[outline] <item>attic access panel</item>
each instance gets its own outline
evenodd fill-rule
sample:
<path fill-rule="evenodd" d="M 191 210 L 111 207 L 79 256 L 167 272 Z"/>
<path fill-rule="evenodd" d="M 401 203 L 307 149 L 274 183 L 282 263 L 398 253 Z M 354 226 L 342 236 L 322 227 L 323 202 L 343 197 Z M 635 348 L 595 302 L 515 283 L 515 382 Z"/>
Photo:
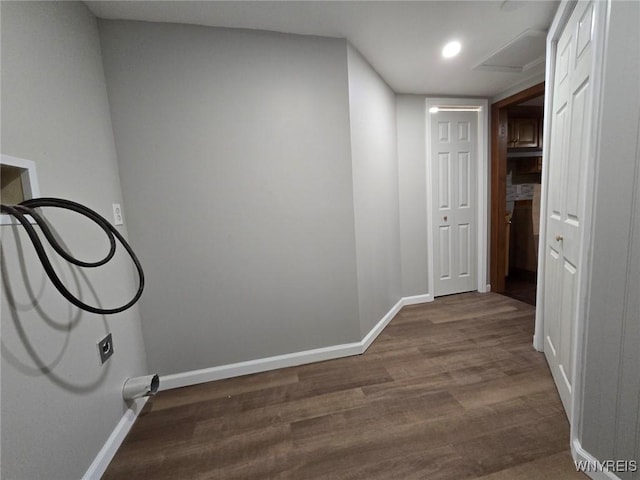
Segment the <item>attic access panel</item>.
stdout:
<path fill-rule="evenodd" d="M 474 67 L 474 70 L 507 72 L 518 73 L 523 73 L 538 65 L 543 64 L 545 60 L 546 42 L 546 32 L 541 30 L 534 30 L 528 29 L 505 45 Z"/>

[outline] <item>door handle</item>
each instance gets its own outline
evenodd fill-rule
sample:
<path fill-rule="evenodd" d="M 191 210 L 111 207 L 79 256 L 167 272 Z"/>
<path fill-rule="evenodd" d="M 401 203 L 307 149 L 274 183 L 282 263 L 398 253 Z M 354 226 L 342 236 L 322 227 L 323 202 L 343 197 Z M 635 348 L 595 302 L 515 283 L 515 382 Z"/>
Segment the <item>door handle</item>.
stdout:
<path fill-rule="evenodd" d="M 444 216 L 443 219 L 444 222 L 447 222 L 448 218 L 448 216 Z"/>
<path fill-rule="evenodd" d="M 559 234 L 556 234 L 555 239 L 558 243 L 559 242 L 563 241 L 563 235 Z"/>

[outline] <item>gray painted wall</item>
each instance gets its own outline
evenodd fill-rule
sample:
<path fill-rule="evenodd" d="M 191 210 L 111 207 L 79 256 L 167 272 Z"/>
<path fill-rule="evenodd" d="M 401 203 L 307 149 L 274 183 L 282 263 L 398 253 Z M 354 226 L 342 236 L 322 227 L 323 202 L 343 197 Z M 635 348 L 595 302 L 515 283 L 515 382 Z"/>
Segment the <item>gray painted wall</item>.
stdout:
<path fill-rule="evenodd" d="M 358 295 L 360 316 L 360 332 L 362 336 L 366 335 L 401 297 L 401 283 L 398 175 L 395 94 L 360 54 L 349 44 L 348 51 L 350 125 L 351 129 L 351 148 L 353 167 L 353 187 L 357 260 Z"/>
<path fill-rule="evenodd" d="M 424 96 L 412 95 L 398 95 L 396 99 L 397 105 L 397 121 L 399 189 L 400 224 L 401 246 L 402 290 L 403 296 L 422 295 L 428 293 L 427 232 L 426 157 L 426 101 Z"/>
<path fill-rule="evenodd" d="M 81 478 L 127 408 L 120 395 L 125 378 L 147 373 L 138 311 L 136 307 L 124 313 L 108 317 L 81 312 L 69 304 L 52 287 L 21 228 L 1 226 L 2 282 L 1 294 L 2 341 L 1 350 L 2 478 L 26 480 Z M 83 3 L 53 2 L 1 2 L 2 86 L 2 153 L 36 161 L 42 195 L 68 198 L 83 203 L 109 218 L 112 203 L 121 201 L 118 170 L 101 59 L 96 20 Z M 87 274 L 88 283 L 78 274 L 83 299 L 90 303 L 114 306 L 127 300 L 135 291 L 136 285 L 128 257 L 118 255 L 113 264 L 97 273 Z M 72 253 L 83 259 L 98 259 L 106 253 L 108 244 L 93 227 L 69 214 L 48 214 Z M 113 333 L 115 354 L 104 367 L 99 366 L 96 343 L 108 330 Z M 74 277 L 68 268 L 60 265 L 60 271 L 72 291 L 76 289 Z"/>
<path fill-rule="evenodd" d="M 604 96 L 602 107 L 595 210 L 590 301 L 587 319 L 587 336 L 584 363 L 583 409 L 581 417 L 581 446 L 599 460 L 636 460 L 640 469 L 640 195 L 640 58 L 640 35 L 637 26 L 640 21 L 640 2 L 611 2 L 610 18 L 604 79 Z M 617 473 L 621 479 L 640 479 L 639 472 Z"/>
<path fill-rule="evenodd" d="M 141 247 L 140 256 L 148 271 L 148 289 L 140 307 L 150 367 L 163 375 L 361 340 L 357 296 L 346 41 L 254 31 L 123 21 L 100 21 L 103 55 L 130 235 Z"/>

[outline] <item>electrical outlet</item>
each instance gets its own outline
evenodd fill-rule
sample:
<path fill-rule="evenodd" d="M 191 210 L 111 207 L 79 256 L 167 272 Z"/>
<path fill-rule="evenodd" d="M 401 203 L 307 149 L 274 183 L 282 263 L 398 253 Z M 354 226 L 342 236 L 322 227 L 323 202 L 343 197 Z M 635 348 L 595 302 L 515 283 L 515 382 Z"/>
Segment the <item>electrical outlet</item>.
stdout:
<path fill-rule="evenodd" d="M 114 351 L 113 346 L 112 334 L 110 332 L 106 337 L 97 342 L 101 366 L 103 364 L 110 358 Z"/>
<path fill-rule="evenodd" d="M 114 220 L 114 225 L 123 225 L 123 216 L 121 206 L 120 204 L 114 204 L 116 203 L 112 204 Z"/>

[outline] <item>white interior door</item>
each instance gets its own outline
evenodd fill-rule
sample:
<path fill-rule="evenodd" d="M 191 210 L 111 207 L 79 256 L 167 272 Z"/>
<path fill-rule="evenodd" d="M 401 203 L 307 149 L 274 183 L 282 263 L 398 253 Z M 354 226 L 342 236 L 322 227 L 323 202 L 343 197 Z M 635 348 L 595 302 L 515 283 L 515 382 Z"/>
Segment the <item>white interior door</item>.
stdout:
<path fill-rule="evenodd" d="M 547 135 L 550 142 L 547 207 L 545 212 L 547 224 L 545 243 L 544 304 L 544 351 L 568 417 L 571 418 L 574 363 L 573 345 L 576 321 L 577 290 L 579 274 L 579 260 L 584 219 L 583 214 L 586 174 L 585 165 L 591 125 L 591 76 L 593 55 L 592 40 L 594 13 L 593 2 L 578 3 L 557 43 L 554 85 L 551 106 L 551 127 Z"/>
<path fill-rule="evenodd" d="M 477 238 L 476 230 L 477 138 L 478 113 L 473 111 L 441 111 L 431 114 L 431 151 L 433 196 L 432 200 L 434 260 L 434 295 L 439 296 L 476 290 Z"/>

